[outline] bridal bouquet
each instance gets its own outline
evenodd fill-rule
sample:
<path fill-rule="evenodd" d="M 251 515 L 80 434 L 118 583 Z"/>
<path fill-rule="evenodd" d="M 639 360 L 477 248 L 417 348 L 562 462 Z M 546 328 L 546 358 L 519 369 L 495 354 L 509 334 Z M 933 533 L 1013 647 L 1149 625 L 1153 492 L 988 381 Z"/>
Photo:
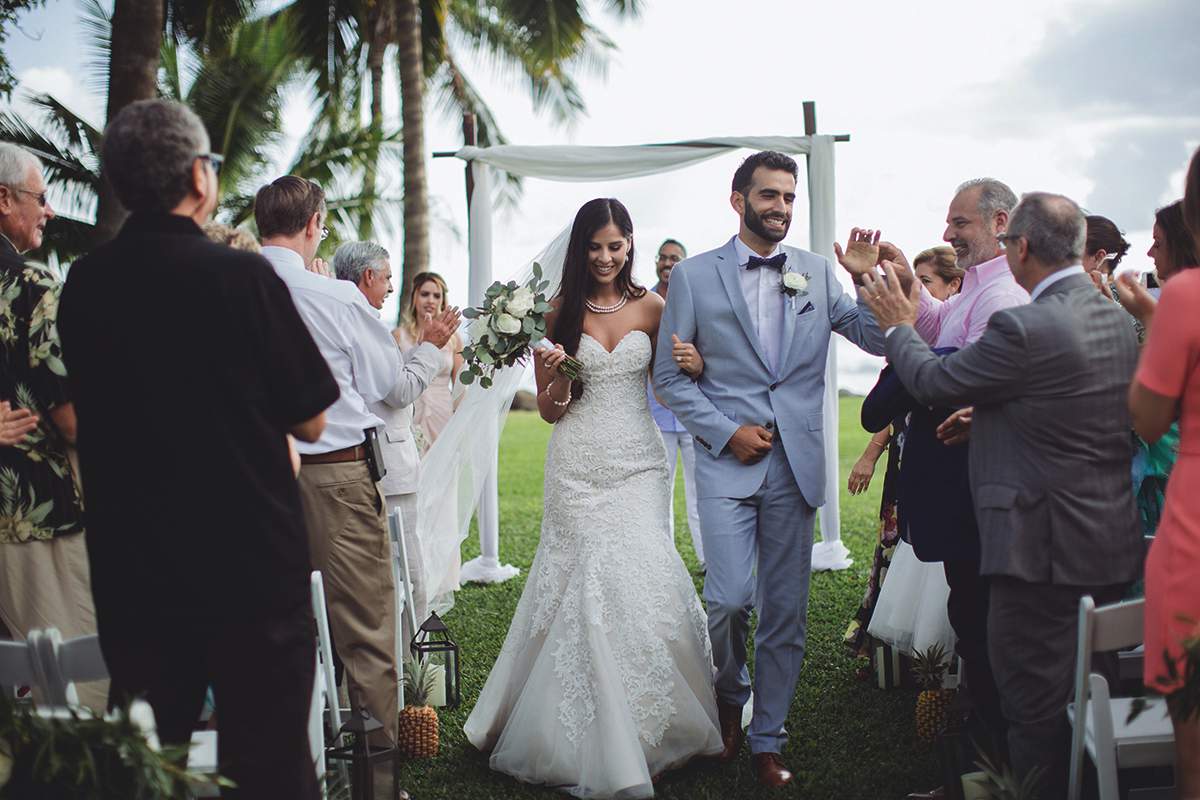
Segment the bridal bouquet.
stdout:
<path fill-rule="evenodd" d="M 482 306 L 463 310 L 463 316 L 474 320 L 469 329 L 472 344 L 463 348 L 464 368 L 460 374 L 460 381 L 467 386 L 477 379 L 483 388 L 490 388 L 496 370 L 522 361 L 544 338 L 547 328 L 545 315 L 552 309 L 544 294 L 550 283 L 542 279 L 542 267 L 535 261 L 531 280 L 522 287 L 513 281 L 493 283 L 486 291 Z M 578 379 L 583 365 L 577 360 L 568 356 L 557 369 L 572 380 Z"/>

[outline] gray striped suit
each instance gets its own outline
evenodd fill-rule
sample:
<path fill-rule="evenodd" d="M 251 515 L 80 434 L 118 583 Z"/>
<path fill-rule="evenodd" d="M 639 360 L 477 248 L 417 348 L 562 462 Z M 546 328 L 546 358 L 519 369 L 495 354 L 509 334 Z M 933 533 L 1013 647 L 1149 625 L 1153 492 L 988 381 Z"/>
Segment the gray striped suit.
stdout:
<path fill-rule="evenodd" d="M 981 340 L 945 358 L 936 357 L 910 326 L 897 327 L 886 340 L 886 354 L 900 378 L 918 401 L 932 405 L 975 405 L 970 447 L 970 476 L 981 541 L 981 572 L 991 578 L 988 626 L 989 652 L 1009 727 L 1008 740 L 1013 765 L 1020 775 L 1037 764 L 1049 769 L 1046 797 L 1053 797 L 1066 759 L 1067 734 L 1065 708 L 1070 696 L 1078 599 L 1089 592 L 1100 602 L 1118 599 L 1124 586 L 1140 575 L 1143 547 L 1131 486 L 1132 437 L 1126 397 L 1138 357 L 1136 336 L 1124 311 L 1100 295 L 1086 275 L 1074 274 L 1053 283 L 1031 304 L 995 312 Z"/>

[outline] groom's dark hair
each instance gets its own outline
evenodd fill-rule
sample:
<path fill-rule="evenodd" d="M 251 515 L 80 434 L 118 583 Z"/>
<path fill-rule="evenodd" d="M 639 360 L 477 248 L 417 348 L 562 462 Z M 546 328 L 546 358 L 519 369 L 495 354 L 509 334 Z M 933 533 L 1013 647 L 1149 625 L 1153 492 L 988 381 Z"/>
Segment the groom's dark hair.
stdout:
<path fill-rule="evenodd" d="M 761 166 L 773 170 L 788 171 L 794 178 L 798 179 L 798 167 L 796 161 L 787 155 L 774 151 L 760 151 L 746 158 L 739 166 L 733 175 L 732 190 L 746 196 L 751 188 L 754 171 Z"/>

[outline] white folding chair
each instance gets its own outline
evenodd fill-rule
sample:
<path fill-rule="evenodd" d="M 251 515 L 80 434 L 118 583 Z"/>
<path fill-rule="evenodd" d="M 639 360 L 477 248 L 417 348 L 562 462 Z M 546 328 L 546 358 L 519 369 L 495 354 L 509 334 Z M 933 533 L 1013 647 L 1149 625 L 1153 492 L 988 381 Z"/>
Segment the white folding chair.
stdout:
<path fill-rule="evenodd" d="M 408 618 L 414 636 L 418 628 L 413 601 L 411 580 L 409 570 L 402 514 L 401 509 L 393 509 L 388 516 L 388 525 L 392 551 L 392 569 L 395 588 L 395 616 L 396 662 L 400 678 L 398 688 L 399 707 L 403 708 L 405 703 L 404 694 L 403 670 L 408 654 L 408 643 L 404 641 L 402 619 L 405 614 Z"/>
<path fill-rule="evenodd" d="M 100 647 L 98 635 L 87 635 L 64 641 L 57 629 L 51 628 L 44 631 L 38 642 L 38 649 L 45 676 L 45 695 L 44 702 L 52 706 L 76 707 L 80 703 L 74 683 L 109 679 L 109 675 Z"/>
<path fill-rule="evenodd" d="M 1091 596 L 1083 596 L 1080 602 L 1078 643 L 1075 682 L 1075 701 L 1068 706 L 1068 717 L 1073 725 L 1068 800 L 1078 800 L 1081 793 L 1085 755 L 1090 756 L 1096 768 L 1100 800 L 1119 800 L 1118 770 L 1122 769 L 1173 765 L 1175 753 L 1172 728 L 1164 700 L 1155 697 L 1147 698 L 1147 708 L 1131 722 L 1126 721 L 1135 698 L 1111 696 L 1107 680 L 1102 675 L 1091 673 L 1092 653 L 1114 651 L 1139 644 L 1143 638 L 1143 600 L 1129 601 L 1097 609 Z"/>
<path fill-rule="evenodd" d="M 333 746 L 339 746 L 341 741 L 342 716 L 333 657 L 332 641 L 330 633 L 322 575 L 320 571 L 312 571 L 310 575 L 310 590 L 313 615 L 317 625 L 317 668 L 312 709 L 310 709 L 310 742 L 315 752 L 320 749 L 320 759 L 318 767 L 318 778 L 325 778 L 327 769 L 325 757 L 324 734 L 321 725 L 322 710 L 327 710 L 329 728 L 331 732 Z M 349 785 L 347 767 L 345 761 L 339 761 L 337 765 L 343 785 Z M 313 712 L 317 715 L 314 728 Z"/>
<path fill-rule="evenodd" d="M 36 641 L 28 641 L 0 640 L 0 689 L 14 697 L 17 688 L 38 686 L 41 682 L 39 675 L 40 666 L 36 652 Z"/>

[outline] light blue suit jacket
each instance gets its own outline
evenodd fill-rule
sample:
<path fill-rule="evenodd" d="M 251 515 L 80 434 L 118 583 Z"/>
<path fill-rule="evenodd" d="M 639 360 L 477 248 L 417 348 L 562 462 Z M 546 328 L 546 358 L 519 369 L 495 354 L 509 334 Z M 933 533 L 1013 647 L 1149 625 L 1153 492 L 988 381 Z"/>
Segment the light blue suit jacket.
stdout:
<path fill-rule="evenodd" d="M 738 259 L 732 238 L 725 246 L 685 260 L 673 269 L 666 306 L 660 326 L 653 380 L 659 397 L 694 436 L 697 451 L 696 482 L 698 497 L 749 497 L 761 486 L 769 460 L 744 466 L 726 445 L 739 425 L 773 425 L 804 498 L 813 508 L 824 504 L 826 489 L 823 434 L 823 400 L 826 360 L 832 330 L 876 356 L 884 353 L 884 338 L 868 309 L 845 293 L 826 257 L 785 245 L 788 271 L 809 274 L 807 293 L 785 308 L 778 374 L 769 370 L 738 278 Z M 695 344 L 706 364 L 699 381 L 692 381 L 672 360 L 672 333 Z"/>

